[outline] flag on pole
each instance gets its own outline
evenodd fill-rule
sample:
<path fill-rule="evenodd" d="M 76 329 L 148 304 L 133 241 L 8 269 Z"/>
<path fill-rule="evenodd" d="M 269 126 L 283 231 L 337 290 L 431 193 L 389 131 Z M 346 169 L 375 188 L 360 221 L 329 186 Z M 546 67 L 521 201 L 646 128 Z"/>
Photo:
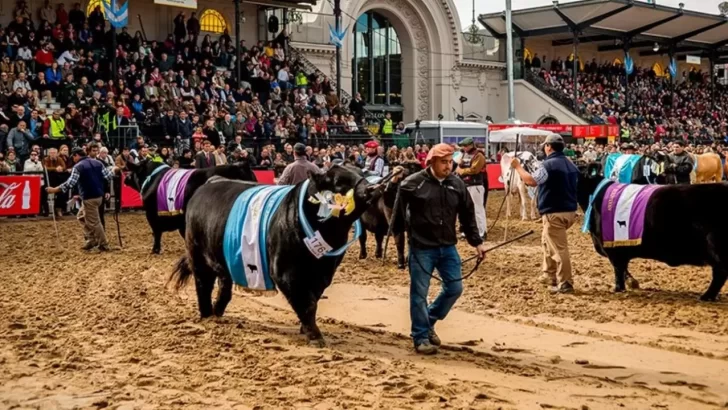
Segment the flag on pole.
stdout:
<path fill-rule="evenodd" d="M 119 8 L 116 3 L 116 0 L 111 0 L 108 2 L 102 1 L 104 8 L 104 13 L 107 20 L 108 20 L 112 27 L 119 29 L 128 26 L 128 1 L 126 2 Z"/>
<path fill-rule="evenodd" d="M 330 35 L 330 43 L 334 45 L 338 48 L 344 47 L 343 46 L 343 40 L 345 36 L 348 29 L 348 25 L 345 30 L 338 31 L 333 27 L 329 23 Z"/>
<path fill-rule="evenodd" d="M 671 77 L 671 78 L 675 79 L 677 76 L 677 63 L 675 57 L 672 57 L 668 67 L 669 73 Z"/>
<path fill-rule="evenodd" d="M 625 55 L 624 65 L 625 67 L 625 71 L 627 75 L 631 75 L 634 71 L 634 62 L 627 52 Z"/>

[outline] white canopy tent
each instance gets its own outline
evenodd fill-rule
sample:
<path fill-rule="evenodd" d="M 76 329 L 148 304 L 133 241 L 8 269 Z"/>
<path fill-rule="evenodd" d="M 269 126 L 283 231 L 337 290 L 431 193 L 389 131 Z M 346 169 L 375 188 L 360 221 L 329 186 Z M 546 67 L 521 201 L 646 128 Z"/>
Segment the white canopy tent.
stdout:
<path fill-rule="evenodd" d="M 548 135 L 555 134 L 551 131 L 525 127 L 513 127 L 490 132 L 488 140 L 491 143 L 504 143 L 508 144 L 511 143 L 515 144 L 517 142 L 529 144 L 538 143 L 544 140 Z"/>

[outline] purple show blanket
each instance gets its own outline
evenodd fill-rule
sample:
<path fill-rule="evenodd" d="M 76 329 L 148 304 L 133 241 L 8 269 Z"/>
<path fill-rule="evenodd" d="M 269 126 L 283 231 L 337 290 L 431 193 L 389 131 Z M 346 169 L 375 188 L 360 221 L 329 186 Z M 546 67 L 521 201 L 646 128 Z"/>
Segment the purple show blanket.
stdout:
<path fill-rule="evenodd" d="M 607 188 L 601 207 L 601 217 L 603 246 L 606 248 L 626 246 L 636 246 L 641 244 L 644 226 L 645 213 L 648 201 L 652 195 L 661 186 L 655 185 L 643 185 L 614 183 Z"/>
<path fill-rule="evenodd" d="M 167 172 L 163 175 L 157 190 L 157 201 L 158 215 L 163 216 L 171 216 L 181 214 L 184 202 L 184 194 L 187 183 L 194 170 L 173 169 Z"/>

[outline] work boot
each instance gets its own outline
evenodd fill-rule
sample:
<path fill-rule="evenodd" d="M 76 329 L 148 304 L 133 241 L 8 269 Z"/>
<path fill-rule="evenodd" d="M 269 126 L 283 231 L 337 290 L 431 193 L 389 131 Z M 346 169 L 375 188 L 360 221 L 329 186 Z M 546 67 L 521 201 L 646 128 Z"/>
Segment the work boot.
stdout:
<path fill-rule="evenodd" d="M 435 333 L 434 328 L 429 330 L 428 335 L 429 342 L 433 345 L 438 347 L 441 346 L 441 341 L 439 337 L 439 336 Z"/>
<path fill-rule="evenodd" d="M 89 241 L 87 241 L 83 247 L 81 249 L 85 251 L 88 251 L 92 249 L 97 246 L 95 244 Z"/>
<path fill-rule="evenodd" d="M 568 282 L 565 282 L 560 285 L 554 287 L 549 291 L 553 294 L 570 294 L 574 293 L 574 290 L 573 285 Z"/>
<path fill-rule="evenodd" d="M 543 273 L 539 278 L 539 282 L 545 285 L 551 286 L 553 287 L 557 286 L 557 282 L 555 278 L 545 273 Z"/>
<path fill-rule="evenodd" d="M 432 355 L 437 353 L 438 351 L 438 347 L 432 344 L 431 344 L 429 340 L 425 340 L 418 344 L 415 341 L 415 349 L 417 353 L 427 355 Z"/>

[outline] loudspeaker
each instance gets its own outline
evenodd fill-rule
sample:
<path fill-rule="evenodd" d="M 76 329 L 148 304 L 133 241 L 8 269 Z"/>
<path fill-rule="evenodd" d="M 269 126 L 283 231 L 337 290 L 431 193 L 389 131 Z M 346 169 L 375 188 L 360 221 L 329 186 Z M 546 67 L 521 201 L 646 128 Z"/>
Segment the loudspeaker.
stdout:
<path fill-rule="evenodd" d="M 279 30 L 279 22 L 278 18 L 274 15 L 269 16 L 268 25 L 268 31 L 271 33 L 277 33 Z"/>

